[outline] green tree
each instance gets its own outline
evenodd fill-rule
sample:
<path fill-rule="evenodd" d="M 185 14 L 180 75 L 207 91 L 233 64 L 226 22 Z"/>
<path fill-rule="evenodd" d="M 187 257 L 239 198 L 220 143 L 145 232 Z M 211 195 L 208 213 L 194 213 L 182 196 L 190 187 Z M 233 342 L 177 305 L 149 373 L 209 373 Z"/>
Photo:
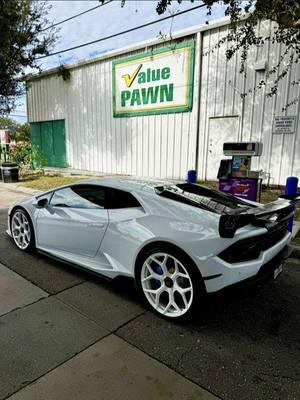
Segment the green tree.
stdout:
<path fill-rule="evenodd" d="M 15 107 L 16 96 L 21 95 L 24 91 L 23 81 L 26 69 L 31 68 L 38 68 L 35 57 L 48 54 L 48 50 L 55 41 L 55 32 L 50 29 L 44 30 L 49 23 L 47 19 L 47 15 L 49 11 L 49 6 L 46 1 L 22 0 L 1 0 L 0 3 L 0 102 L 0 115 L 8 114 Z"/>
<path fill-rule="evenodd" d="M 17 135 L 17 133 L 19 129 L 20 125 L 15 121 L 10 118 L 6 117 L 1 117 L 0 115 L 0 129 L 8 129 L 11 137 L 13 140 Z"/>
<path fill-rule="evenodd" d="M 267 87 L 266 94 L 270 96 L 274 95 L 277 91 L 279 81 L 287 75 L 292 66 L 298 63 L 300 59 L 300 0 L 223 0 L 222 2 L 214 0 L 203 0 L 202 3 L 206 9 L 208 15 L 213 15 L 214 7 L 222 3 L 225 7 L 224 15 L 230 17 L 231 24 L 229 33 L 217 43 L 216 47 L 220 47 L 221 43 L 227 43 L 226 57 L 229 61 L 237 52 L 240 57 L 240 73 L 246 73 L 246 64 L 249 50 L 252 45 L 260 46 L 267 42 L 272 44 L 277 43 L 282 46 L 282 54 L 277 65 L 271 69 L 267 71 L 265 80 L 259 81 L 255 88 L 250 88 L 250 91 L 259 89 L 263 87 Z M 269 20 L 277 22 L 277 26 L 270 36 L 261 36 L 257 31 L 257 23 L 262 20 Z M 154 4 L 156 11 L 159 15 L 164 14 L 172 4 L 181 4 L 183 0 L 157 0 Z M 296 80 L 292 82 L 292 85 L 300 85 L 300 76 Z M 300 100 L 296 97 L 288 106 Z M 127 0 L 122 0 L 121 5 L 124 6 Z M 192 4 L 195 0 L 190 0 Z"/>
<path fill-rule="evenodd" d="M 20 124 L 17 133 L 15 140 L 18 142 L 22 141 L 23 142 L 29 142 L 30 140 L 30 125 L 27 123 L 22 123 L 24 124 Z"/>
<path fill-rule="evenodd" d="M 8 129 L 9 133 L 11 139 L 17 142 L 28 142 L 30 139 L 30 128 L 28 123 L 25 123 L 21 124 L 8 117 L 0 117 L 0 129 Z"/>

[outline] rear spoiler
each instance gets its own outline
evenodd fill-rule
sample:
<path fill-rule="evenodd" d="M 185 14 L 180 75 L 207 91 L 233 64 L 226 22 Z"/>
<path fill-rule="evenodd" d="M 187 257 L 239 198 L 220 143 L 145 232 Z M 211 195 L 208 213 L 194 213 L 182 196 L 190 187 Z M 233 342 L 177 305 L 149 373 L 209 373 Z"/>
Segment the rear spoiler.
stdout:
<path fill-rule="evenodd" d="M 287 200 L 294 200 L 292 201 L 296 202 L 300 201 L 300 193 L 295 193 L 297 194 L 282 195 L 279 197 Z"/>
<path fill-rule="evenodd" d="M 279 200 L 257 207 L 245 210 L 244 211 L 236 210 L 229 214 L 224 214 L 220 216 L 219 225 L 219 233 L 221 237 L 228 238 L 232 238 L 238 229 L 249 224 L 264 227 L 270 230 L 279 224 L 287 223 L 288 219 L 293 216 L 294 210 L 293 205 L 288 202 L 279 199 Z"/>

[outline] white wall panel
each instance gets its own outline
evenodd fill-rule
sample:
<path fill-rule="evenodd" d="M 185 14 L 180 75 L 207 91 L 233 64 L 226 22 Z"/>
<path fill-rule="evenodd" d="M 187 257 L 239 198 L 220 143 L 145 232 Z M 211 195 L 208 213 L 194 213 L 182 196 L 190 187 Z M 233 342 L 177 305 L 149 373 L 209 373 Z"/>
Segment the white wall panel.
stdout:
<path fill-rule="evenodd" d="M 299 79 L 300 73 L 300 63 L 294 65 L 291 71 L 279 82 L 277 95 L 270 97 L 266 96 L 269 87 L 248 94 L 244 100 L 244 112 L 242 116 L 243 101 L 239 93 L 246 92 L 265 78 L 265 71 L 255 71 L 256 63 L 265 59 L 269 69 L 276 65 L 284 50 L 282 46 L 271 44 L 267 42 L 261 47 L 254 47 L 250 49 L 247 62 L 246 75 L 239 73 L 240 67 L 239 57 L 237 55 L 227 63 L 224 57 L 226 44 L 212 51 L 219 39 L 226 35 L 227 29 L 225 26 L 207 30 L 202 33 L 202 59 L 199 132 L 198 176 L 202 179 L 211 178 L 211 172 L 207 174 L 207 163 L 209 128 L 209 118 L 217 117 L 239 116 L 242 129 L 239 136 L 239 140 L 248 141 L 262 141 L 264 146 L 263 155 L 258 158 L 253 158 L 252 169 L 261 169 L 271 174 L 271 183 L 278 184 L 284 184 L 287 176 L 292 175 L 300 176 L 300 141 L 299 102 L 284 111 L 282 110 L 285 105 L 294 99 L 299 98 L 299 85 L 290 85 L 293 81 Z M 290 116 L 297 115 L 298 120 L 296 134 L 285 134 L 276 135 L 272 134 L 272 127 L 275 116 Z M 260 35 L 269 35 L 274 29 L 274 25 L 268 21 L 259 23 L 258 30 Z M 236 132 L 232 132 L 232 141 L 236 140 Z M 217 178 L 217 171 L 214 171 L 214 178 Z"/>

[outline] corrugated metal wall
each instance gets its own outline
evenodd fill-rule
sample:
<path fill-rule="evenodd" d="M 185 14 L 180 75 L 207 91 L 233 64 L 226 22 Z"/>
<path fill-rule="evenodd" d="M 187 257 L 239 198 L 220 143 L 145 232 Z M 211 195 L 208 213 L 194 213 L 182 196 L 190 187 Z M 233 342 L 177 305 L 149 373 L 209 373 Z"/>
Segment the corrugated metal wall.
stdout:
<path fill-rule="evenodd" d="M 224 26 L 219 28 L 205 31 L 202 37 L 202 51 L 200 120 L 198 169 L 200 178 L 216 179 L 217 171 L 210 168 L 210 163 L 207 162 L 209 147 L 209 122 L 211 118 L 220 117 L 238 116 L 240 129 L 238 133 L 238 139 L 242 141 L 262 141 L 264 147 L 262 156 L 258 158 L 253 158 L 252 168 L 271 173 L 271 183 L 278 184 L 284 184 L 287 176 L 292 175 L 300 176 L 300 122 L 299 101 L 285 111 L 281 110 L 287 104 L 300 96 L 300 84 L 292 85 L 291 82 L 298 80 L 300 75 L 300 65 L 295 63 L 289 73 L 279 82 L 278 93 L 272 97 L 266 96 L 267 90 L 263 89 L 248 94 L 244 100 L 244 112 L 242 116 L 243 101 L 239 93 L 246 92 L 265 78 L 265 71 L 255 71 L 255 64 L 265 59 L 269 70 L 278 63 L 280 55 L 284 52 L 283 46 L 271 45 L 268 41 L 261 47 L 254 47 L 250 50 L 246 70 L 246 77 L 239 73 L 240 67 L 239 58 L 235 57 L 226 63 L 225 55 L 226 45 L 216 48 L 213 52 L 209 52 L 220 39 L 226 35 L 228 27 Z M 272 134 L 272 127 L 274 116 L 297 116 L 297 134 Z M 268 36 L 275 27 L 270 21 L 264 21 L 258 26 L 259 34 Z M 227 140 L 236 141 L 237 133 L 233 131 L 230 139 L 227 135 Z M 222 138 L 222 131 L 219 136 Z"/>
<path fill-rule="evenodd" d="M 66 127 L 68 162 L 72 168 L 93 171 L 98 171 L 107 173 L 130 174 L 141 176 L 179 178 L 185 176 L 187 169 L 194 166 L 197 131 L 197 105 L 199 81 L 199 62 L 195 66 L 194 95 L 194 103 L 193 112 L 125 118 L 113 118 L 112 105 L 112 62 L 115 58 L 111 59 L 90 64 L 71 70 L 71 80 L 66 82 L 56 74 L 43 77 L 33 80 L 29 83 L 28 98 L 29 121 L 33 122 L 66 118 Z M 200 47 L 200 40 L 196 41 L 196 54 L 199 55 Z M 116 59 L 143 52 L 139 51 L 125 54 Z M 153 47 L 166 47 L 168 44 Z M 144 52 L 148 52 L 152 49 L 148 48 Z"/>
<path fill-rule="evenodd" d="M 210 161 L 214 156 L 214 150 L 210 148 L 212 132 L 209 132 L 212 118 L 233 117 L 238 119 L 239 130 L 226 135 L 226 140 L 262 141 L 264 146 L 263 155 L 253 160 L 253 169 L 261 169 L 271 174 L 271 183 L 284 185 L 286 177 L 292 174 L 300 177 L 300 101 L 283 112 L 281 108 L 300 95 L 300 85 L 290 85 L 300 77 L 300 65 L 295 65 L 279 84 L 278 95 L 267 98 L 265 89 L 250 93 L 245 97 L 244 105 L 240 93 L 252 88 L 265 76 L 265 72 L 255 70 L 256 63 L 265 59 L 269 69 L 276 64 L 284 50 L 282 46 L 266 44 L 261 47 L 251 49 L 247 64 L 247 77 L 239 73 L 240 66 L 238 56 L 226 63 L 224 47 L 216 48 L 214 52 L 208 52 L 227 32 L 226 25 L 218 28 L 206 30 L 193 36 L 196 40 L 195 63 L 194 99 L 192 112 L 165 115 L 143 116 L 127 118 L 113 118 L 112 105 L 112 60 L 143 52 L 140 50 L 71 69 L 71 80 L 66 82 L 57 73 L 29 81 L 28 99 L 29 122 L 33 122 L 57 119 L 66 119 L 66 128 L 68 161 L 71 168 L 109 173 L 130 174 L 147 177 L 185 178 L 187 170 L 198 165 L 198 178 L 203 179 L 216 179 L 220 155 L 216 153 L 214 165 Z M 297 134 L 272 135 L 272 127 L 274 116 L 297 115 Z M 262 22 L 258 28 L 261 34 L 270 34 L 274 26 L 269 22 Z M 196 161 L 196 145 L 198 139 L 198 158 Z M 199 109 L 199 132 L 197 132 L 197 123 Z M 220 131 L 220 146 L 224 136 Z M 143 50 L 148 53 L 152 48 L 148 47 Z M 199 78 L 201 95 L 198 95 Z M 216 135 L 213 144 L 218 142 Z M 153 47 L 165 47 L 167 44 Z"/>

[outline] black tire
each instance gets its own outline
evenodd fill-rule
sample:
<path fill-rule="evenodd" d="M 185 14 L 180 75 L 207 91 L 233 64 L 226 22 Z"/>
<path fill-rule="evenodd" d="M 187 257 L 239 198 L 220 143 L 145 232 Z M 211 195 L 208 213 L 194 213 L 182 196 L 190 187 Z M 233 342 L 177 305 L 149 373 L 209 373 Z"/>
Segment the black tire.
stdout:
<path fill-rule="evenodd" d="M 139 294 L 146 306 L 161 317 L 169 320 L 178 321 L 193 319 L 200 314 L 203 303 L 205 300 L 206 291 L 203 279 L 199 270 L 191 258 L 182 251 L 174 246 L 169 245 L 158 245 L 142 252 L 142 253 L 137 260 L 135 272 L 135 280 L 137 289 Z M 164 253 L 176 258 L 183 266 L 188 273 L 192 284 L 193 292 L 193 296 L 190 307 L 188 309 L 183 315 L 177 316 L 172 316 L 164 315 L 153 306 L 148 299 L 144 291 L 141 280 L 141 276 L 144 263 L 151 256 L 157 253 Z"/>
<path fill-rule="evenodd" d="M 14 243 L 19 250 L 25 252 L 33 252 L 35 249 L 35 237 L 33 225 L 31 219 L 29 215 L 23 208 L 19 207 L 18 207 L 13 210 L 13 211 L 10 218 L 10 225 L 12 236 Z M 28 229 L 30 229 L 30 240 L 27 246 L 23 248 L 20 247 L 17 242 L 14 234 L 13 231 L 12 224 L 13 226 L 13 220 L 16 215 L 17 214 L 22 214 L 26 219 L 28 222 Z"/>

